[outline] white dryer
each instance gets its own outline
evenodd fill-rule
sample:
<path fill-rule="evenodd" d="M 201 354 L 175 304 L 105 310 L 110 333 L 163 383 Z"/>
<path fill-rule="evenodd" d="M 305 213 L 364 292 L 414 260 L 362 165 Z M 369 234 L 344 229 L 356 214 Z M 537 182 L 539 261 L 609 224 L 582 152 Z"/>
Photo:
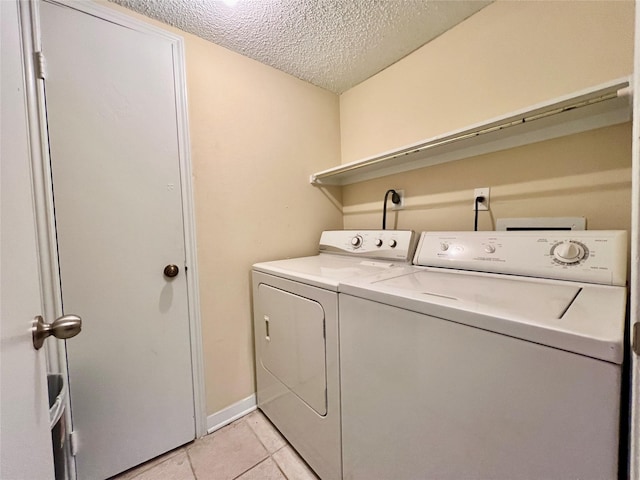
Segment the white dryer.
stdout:
<path fill-rule="evenodd" d="M 536 232 L 477 232 L 423 233 L 413 263 L 435 267 L 414 267 L 412 272 L 391 273 L 384 278 L 345 280 L 340 287 L 340 346 L 343 429 L 343 471 L 345 479 L 506 479 L 617 479 L 621 389 L 626 299 L 626 232 L 612 231 Z"/>
<path fill-rule="evenodd" d="M 318 475 L 324 480 L 342 479 L 338 326 L 338 286 L 340 281 L 350 278 L 374 277 L 391 271 L 409 269 L 417 238 L 413 231 L 384 230 L 380 231 L 327 231 L 322 233 L 318 255 L 256 264 L 253 268 L 253 296 L 257 394 L 258 406 Z"/>

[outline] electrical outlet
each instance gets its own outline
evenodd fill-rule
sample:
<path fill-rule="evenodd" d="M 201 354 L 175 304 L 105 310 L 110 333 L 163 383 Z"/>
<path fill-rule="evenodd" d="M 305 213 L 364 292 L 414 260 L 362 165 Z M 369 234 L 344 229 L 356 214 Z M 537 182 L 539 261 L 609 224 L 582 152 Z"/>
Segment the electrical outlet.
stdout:
<path fill-rule="evenodd" d="M 404 190 L 396 189 L 395 190 L 397 194 L 398 194 L 400 198 L 400 203 L 395 205 L 392 201 L 391 204 L 391 209 L 394 210 L 400 210 L 404 209 L 404 200 L 405 196 L 404 194 Z"/>
<path fill-rule="evenodd" d="M 490 187 L 486 187 L 484 188 L 476 188 L 474 191 L 472 210 L 475 210 L 475 199 L 480 196 L 484 197 L 483 201 L 478 203 L 478 211 L 485 211 L 489 210 Z"/>

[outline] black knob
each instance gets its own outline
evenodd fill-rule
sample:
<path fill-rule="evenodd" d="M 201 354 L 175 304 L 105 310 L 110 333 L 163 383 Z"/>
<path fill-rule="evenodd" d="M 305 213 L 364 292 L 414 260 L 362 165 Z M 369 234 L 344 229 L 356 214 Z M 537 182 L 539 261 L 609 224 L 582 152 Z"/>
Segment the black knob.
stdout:
<path fill-rule="evenodd" d="M 164 275 L 167 277 L 171 278 L 177 276 L 179 272 L 179 268 L 175 265 L 171 264 L 172 265 L 167 265 L 164 269 Z"/>

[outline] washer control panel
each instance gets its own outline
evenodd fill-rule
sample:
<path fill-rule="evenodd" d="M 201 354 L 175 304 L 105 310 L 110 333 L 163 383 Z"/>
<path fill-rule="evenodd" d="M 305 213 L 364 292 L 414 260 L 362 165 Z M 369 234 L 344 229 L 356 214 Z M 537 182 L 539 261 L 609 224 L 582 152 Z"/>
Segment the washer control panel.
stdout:
<path fill-rule="evenodd" d="M 527 231 L 509 232 L 422 232 L 414 259 L 414 265 L 430 266 L 487 272 L 560 279 L 614 285 L 625 285 L 627 268 L 627 231 Z"/>
<path fill-rule="evenodd" d="M 412 230 L 340 230 L 338 231 L 326 231 L 322 233 L 319 249 L 320 253 L 332 253 L 388 260 L 400 260 L 404 262 L 411 262 L 417 241 L 417 235 Z"/>

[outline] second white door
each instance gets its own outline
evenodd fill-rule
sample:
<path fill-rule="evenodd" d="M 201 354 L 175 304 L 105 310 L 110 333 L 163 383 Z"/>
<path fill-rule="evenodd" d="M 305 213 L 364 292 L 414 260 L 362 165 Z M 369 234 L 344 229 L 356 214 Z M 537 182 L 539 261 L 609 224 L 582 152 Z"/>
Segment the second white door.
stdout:
<path fill-rule="evenodd" d="M 42 48 L 47 64 L 45 89 L 64 312 L 83 316 L 83 333 L 67 345 L 73 426 L 79 444 L 76 459 L 78 479 L 108 478 L 195 438 L 194 402 L 182 208 L 173 52 L 173 42 L 101 19 L 66 6 L 40 2 Z M 176 265 L 179 271 L 174 278 L 163 274 L 166 265 Z"/>

